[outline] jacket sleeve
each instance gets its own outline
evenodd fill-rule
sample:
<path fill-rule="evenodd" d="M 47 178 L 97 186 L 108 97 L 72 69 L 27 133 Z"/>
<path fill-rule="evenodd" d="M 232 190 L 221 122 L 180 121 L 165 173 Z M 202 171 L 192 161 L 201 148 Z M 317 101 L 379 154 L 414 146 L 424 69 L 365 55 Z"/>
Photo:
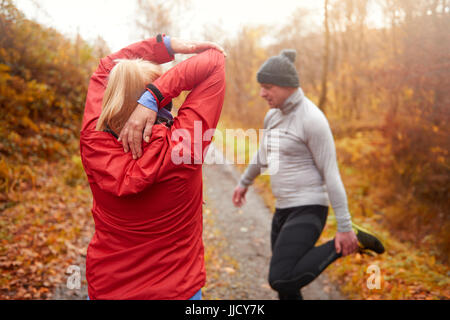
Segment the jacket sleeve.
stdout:
<path fill-rule="evenodd" d="M 263 170 L 267 168 L 267 165 L 265 159 L 265 154 L 264 141 L 262 141 L 258 150 L 254 155 L 251 161 L 245 171 L 242 175 L 239 182 L 239 186 L 243 188 L 249 187 L 254 181 L 257 176 L 261 174 Z"/>
<path fill-rule="evenodd" d="M 257 152 L 253 157 L 250 163 L 245 171 L 242 175 L 239 182 L 239 186 L 245 188 L 249 187 L 254 182 L 255 178 L 268 168 L 267 151 L 267 142 L 268 124 L 273 113 L 274 109 L 270 109 L 267 113 L 264 119 L 264 133 L 260 142 L 259 148 Z"/>
<path fill-rule="evenodd" d="M 82 125 L 82 131 L 87 130 L 95 130 L 96 122 L 101 113 L 103 95 L 106 88 L 109 74 L 112 68 L 114 67 L 116 59 L 132 59 L 141 58 L 159 64 L 165 63 L 173 60 L 173 55 L 169 54 L 163 40 L 163 36 L 159 36 L 135 43 L 101 59 L 98 67 L 92 76 L 89 85 L 87 94 L 83 120 Z"/>
<path fill-rule="evenodd" d="M 209 145 L 220 116 L 225 94 L 225 59 L 223 54 L 216 50 L 210 49 L 186 60 L 172 68 L 155 81 L 152 85 L 148 87 L 157 100 L 158 108 L 163 107 L 184 90 L 191 91 L 180 108 L 171 128 L 173 133 L 175 129 L 182 137 L 183 143 L 189 147 L 191 159 L 194 159 L 194 164 L 200 164 L 204 162 L 203 155 L 205 150 Z"/>
<path fill-rule="evenodd" d="M 338 232 L 345 232 L 351 231 L 352 226 L 351 221 L 351 217 L 348 208 L 346 192 L 342 181 L 340 175 L 337 162 L 336 150 L 331 130 L 327 120 L 324 115 L 316 115 L 305 121 L 305 136 L 307 145 L 311 152 L 315 163 L 325 182 L 331 204 L 334 210 L 338 226 Z"/>

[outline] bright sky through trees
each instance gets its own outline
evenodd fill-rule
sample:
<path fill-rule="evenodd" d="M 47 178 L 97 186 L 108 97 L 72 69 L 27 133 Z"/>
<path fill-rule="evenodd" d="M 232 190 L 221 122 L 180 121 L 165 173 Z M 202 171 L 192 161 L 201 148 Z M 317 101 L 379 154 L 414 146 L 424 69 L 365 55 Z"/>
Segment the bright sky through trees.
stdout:
<path fill-rule="evenodd" d="M 15 0 L 16 5 L 30 18 L 52 27 L 67 35 L 72 36 L 79 32 L 84 39 L 92 41 L 101 35 L 113 51 L 117 50 L 141 38 L 135 24 L 135 14 L 137 5 L 135 1 L 113 0 L 85 0 L 71 1 L 49 0 Z M 296 9 L 300 7 L 310 10 L 313 17 L 317 17 L 318 21 L 315 25 L 321 26 L 323 6 L 322 1 L 297 0 L 230 0 L 226 1 L 210 0 L 192 0 L 185 3 L 189 3 L 185 16 L 180 16 L 181 32 L 182 37 L 200 39 L 205 29 L 211 25 L 219 25 L 231 35 L 237 32 L 242 25 L 260 24 L 269 25 L 281 25 L 292 13 Z M 371 14 L 371 20 L 378 24 L 382 22 L 375 7 Z"/>

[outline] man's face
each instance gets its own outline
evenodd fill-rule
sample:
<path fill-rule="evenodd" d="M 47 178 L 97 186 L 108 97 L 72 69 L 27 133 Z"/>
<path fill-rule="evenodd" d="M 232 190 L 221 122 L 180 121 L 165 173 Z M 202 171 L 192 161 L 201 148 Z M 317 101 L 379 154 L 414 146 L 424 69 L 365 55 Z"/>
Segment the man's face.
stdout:
<path fill-rule="evenodd" d="M 284 101 L 292 94 L 292 88 L 285 87 L 281 87 L 276 85 L 270 84 L 265 84 L 264 83 L 260 84 L 261 87 L 260 92 L 260 96 L 267 101 L 271 109 L 272 108 L 278 108 L 283 105 Z"/>

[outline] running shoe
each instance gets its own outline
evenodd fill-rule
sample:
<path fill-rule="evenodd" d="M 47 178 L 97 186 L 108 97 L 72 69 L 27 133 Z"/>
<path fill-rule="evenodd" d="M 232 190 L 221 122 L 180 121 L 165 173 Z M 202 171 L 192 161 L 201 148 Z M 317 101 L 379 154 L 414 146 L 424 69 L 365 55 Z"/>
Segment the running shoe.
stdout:
<path fill-rule="evenodd" d="M 367 250 L 368 251 L 369 250 L 373 251 L 378 254 L 382 254 L 385 250 L 385 249 L 381 241 L 373 234 L 352 222 L 352 226 L 356 234 L 360 248 L 360 252 L 368 254 Z"/>

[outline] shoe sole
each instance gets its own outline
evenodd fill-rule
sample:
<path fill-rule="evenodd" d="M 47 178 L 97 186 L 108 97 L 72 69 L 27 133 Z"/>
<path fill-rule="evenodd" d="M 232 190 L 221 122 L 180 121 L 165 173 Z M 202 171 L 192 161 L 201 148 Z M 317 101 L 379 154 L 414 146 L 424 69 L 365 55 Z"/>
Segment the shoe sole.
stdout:
<path fill-rule="evenodd" d="M 357 231 L 356 235 L 359 242 L 363 245 L 363 249 L 368 249 L 373 251 L 377 253 L 377 254 L 381 254 L 385 252 L 385 248 L 381 242 L 376 236 L 365 229 L 353 223 L 352 224 L 352 225 Z"/>

